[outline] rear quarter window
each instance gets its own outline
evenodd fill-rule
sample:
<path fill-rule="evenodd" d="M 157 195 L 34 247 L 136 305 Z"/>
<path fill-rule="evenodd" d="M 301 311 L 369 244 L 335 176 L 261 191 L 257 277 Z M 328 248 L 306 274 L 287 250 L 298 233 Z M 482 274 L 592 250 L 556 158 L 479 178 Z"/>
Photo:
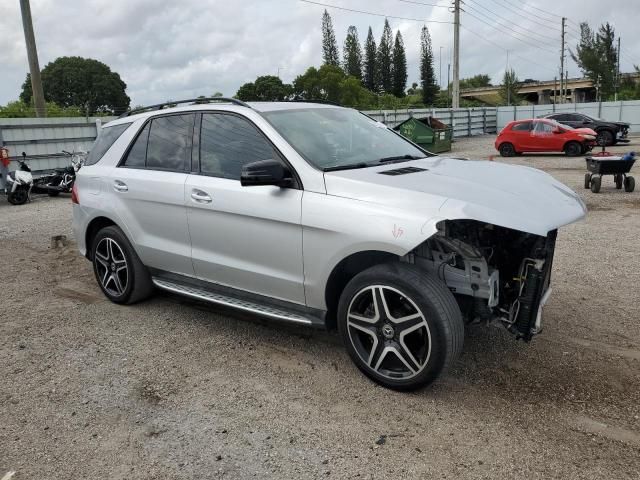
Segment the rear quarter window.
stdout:
<path fill-rule="evenodd" d="M 101 129 L 84 163 L 85 166 L 97 164 L 114 143 L 131 124 L 132 123 L 126 123 L 113 126 L 105 127 Z"/>

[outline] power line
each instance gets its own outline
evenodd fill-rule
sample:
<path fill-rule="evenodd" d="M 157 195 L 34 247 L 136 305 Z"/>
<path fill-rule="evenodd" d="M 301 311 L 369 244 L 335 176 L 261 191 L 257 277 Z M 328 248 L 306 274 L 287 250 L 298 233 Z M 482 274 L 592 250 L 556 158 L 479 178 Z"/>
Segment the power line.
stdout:
<path fill-rule="evenodd" d="M 476 16 L 469 11 L 465 11 L 466 14 L 488 26 L 502 33 L 505 33 L 515 39 L 529 46 L 540 50 L 549 53 L 555 53 L 552 51 L 535 44 L 507 32 L 505 32 L 499 28 Z M 514 32 L 520 35 L 524 35 L 516 31 Z M 513 29 L 509 29 L 513 31 Z"/>
<path fill-rule="evenodd" d="M 301 2 L 322 6 L 327 8 L 331 8 L 341 10 L 375 16 L 387 18 L 397 19 L 401 20 L 414 21 L 422 23 L 434 23 L 447 24 L 451 24 L 454 22 L 447 21 L 429 20 L 414 18 L 396 16 L 359 10 L 343 7 L 322 3 L 310 0 L 298 0 Z"/>
<path fill-rule="evenodd" d="M 501 15 L 486 7 L 477 4 L 476 7 L 485 10 L 496 17 L 511 22 L 511 20 L 501 16 Z M 545 25 L 535 21 L 536 20 L 531 20 L 531 21 L 548 29 L 551 29 L 557 32 L 557 27 L 555 28 L 550 27 L 549 25 Z M 538 32 L 532 31 L 535 35 L 544 36 Z M 531 31 L 531 30 L 526 29 L 523 27 L 519 27 L 526 30 Z M 471 6 L 468 2 L 466 6 Z M 472 3 L 476 4 L 475 1 Z M 470 1 L 472 0 L 467 0 Z"/>
<path fill-rule="evenodd" d="M 397 0 L 404 3 L 414 4 L 418 5 L 436 7 L 449 9 L 451 7 L 448 5 L 443 5 L 433 4 L 421 2 L 410 0 Z"/>
<path fill-rule="evenodd" d="M 552 39 L 551 37 L 539 35 L 535 32 L 527 29 L 523 27 L 518 27 L 524 30 L 529 31 L 538 36 L 534 36 L 516 30 L 510 26 L 500 22 L 494 19 L 490 16 L 479 10 L 475 7 L 467 3 L 467 8 L 471 8 L 474 12 L 484 16 L 486 18 L 500 26 L 509 30 L 517 34 L 546 46 L 551 47 L 556 46 L 546 42 L 540 41 L 539 37 Z M 503 17 L 497 17 L 503 19 L 508 22 L 510 21 Z M 472 16 L 470 12 L 465 12 L 468 13 Z M 480 20 L 486 23 L 486 21 Z"/>
<path fill-rule="evenodd" d="M 546 15 L 560 19 L 562 18 L 562 15 L 548 13 L 548 12 L 544 10 L 530 5 L 526 2 L 522 2 L 517 5 L 511 2 L 506 0 L 501 0 L 517 8 L 522 8 L 526 9 L 528 7 L 533 10 L 535 10 L 545 14 Z M 547 19 L 543 18 L 532 12 L 527 12 L 540 19 L 547 21 L 552 21 L 551 19 Z M 555 21 L 557 20 L 552 20 Z"/>
<path fill-rule="evenodd" d="M 466 26 L 461 24 L 461 27 L 484 41 L 493 45 L 497 47 L 506 52 L 510 51 L 501 45 L 490 40 L 486 38 L 482 35 L 470 29 Z M 529 64 L 533 64 L 542 68 L 549 71 L 555 71 L 555 69 L 550 68 L 547 66 L 536 62 L 531 60 L 530 58 L 526 58 L 516 54 L 510 53 L 514 56 Z"/>
<path fill-rule="evenodd" d="M 558 27 L 556 20 L 542 19 L 533 14 L 529 12 L 523 12 L 521 8 L 516 9 L 512 7 L 507 3 L 505 3 L 505 0 L 499 0 L 503 3 L 498 5 L 497 0 L 490 0 L 501 8 L 505 8 L 515 13 L 519 16 L 525 18 L 533 23 L 543 27 L 557 31 Z M 533 18 L 534 17 L 540 19 L 553 25 L 553 26 L 548 25 L 550 24 L 541 23 Z M 528 16 L 532 14 L 534 16 Z"/>

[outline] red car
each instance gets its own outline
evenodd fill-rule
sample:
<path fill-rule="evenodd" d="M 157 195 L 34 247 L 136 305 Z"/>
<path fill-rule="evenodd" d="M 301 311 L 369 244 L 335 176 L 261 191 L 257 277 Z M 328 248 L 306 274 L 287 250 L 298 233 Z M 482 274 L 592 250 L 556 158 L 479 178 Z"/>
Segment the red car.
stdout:
<path fill-rule="evenodd" d="M 592 149 L 595 144 L 596 132 L 589 128 L 575 128 L 547 119 L 528 119 L 513 121 L 507 124 L 498 135 L 495 142 L 495 147 L 504 158 L 528 152 L 563 152 L 569 156 L 577 156 L 583 154 Z"/>

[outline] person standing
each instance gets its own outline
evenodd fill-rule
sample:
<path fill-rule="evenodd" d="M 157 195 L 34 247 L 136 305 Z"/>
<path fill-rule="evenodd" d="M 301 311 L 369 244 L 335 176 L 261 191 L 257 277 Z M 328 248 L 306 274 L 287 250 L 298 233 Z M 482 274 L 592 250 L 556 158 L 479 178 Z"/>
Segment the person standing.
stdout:
<path fill-rule="evenodd" d="M 0 147 L 0 191 L 4 192 L 7 185 L 7 181 L 8 169 L 10 162 L 9 151 L 4 145 Z"/>

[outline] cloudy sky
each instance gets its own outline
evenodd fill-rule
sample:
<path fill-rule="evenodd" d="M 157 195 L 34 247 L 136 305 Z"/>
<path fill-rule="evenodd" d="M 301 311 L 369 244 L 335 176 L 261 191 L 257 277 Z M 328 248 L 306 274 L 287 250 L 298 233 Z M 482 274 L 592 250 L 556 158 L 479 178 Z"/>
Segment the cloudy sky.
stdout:
<path fill-rule="evenodd" d="M 324 7 L 295 0 L 30 0 L 41 68 L 58 57 L 74 55 L 98 59 L 119 73 L 128 86 L 127 91 L 134 105 L 212 94 L 217 91 L 233 96 L 239 86 L 259 75 L 280 73 L 282 79 L 289 83 L 309 66 L 321 64 L 321 17 Z M 579 22 L 587 21 L 594 27 L 605 21 L 611 22 L 622 39 L 622 71 L 630 71 L 633 64 L 640 64 L 640 41 L 637 34 L 637 20 L 640 16 L 640 1 L 562 0 L 466 0 L 462 16 L 461 77 L 486 72 L 498 83 L 506 66 L 508 49 L 510 63 L 520 78 L 551 79 L 558 73 L 561 14 L 568 17 L 569 46 L 575 46 Z M 445 84 L 453 37 L 452 23 L 453 16 L 446 7 L 451 2 L 444 0 L 318 0 L 319 3 L 379 14 L 375 15 L 329 8 L 340 48 L 349 25 L 356 25 L 362 43 L 370 25 L 378 42 L 386 14 L 393 29 L 402 31 L 408 56 L 409 82 L 418 81 L 419 30 L 425 21 L 432 35 L 438 78 L 440 50 L 442 45 L 442 77 Z M 0 104 L 17 99 L 28 68 L 18 0 L 0 0 Z M 576 65 L 569 59 L 568 67 L 571 77 L 579 74 Z"/>

